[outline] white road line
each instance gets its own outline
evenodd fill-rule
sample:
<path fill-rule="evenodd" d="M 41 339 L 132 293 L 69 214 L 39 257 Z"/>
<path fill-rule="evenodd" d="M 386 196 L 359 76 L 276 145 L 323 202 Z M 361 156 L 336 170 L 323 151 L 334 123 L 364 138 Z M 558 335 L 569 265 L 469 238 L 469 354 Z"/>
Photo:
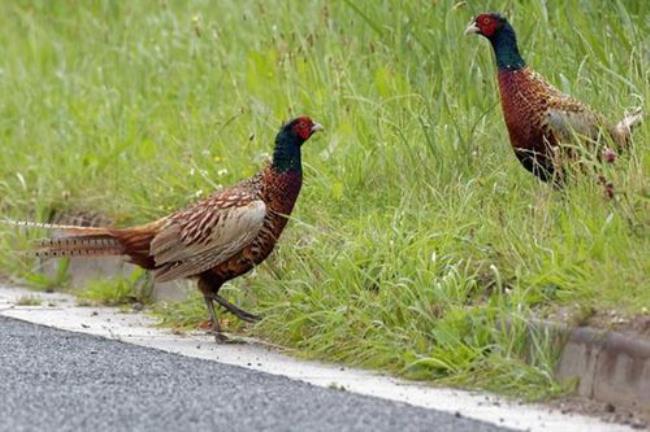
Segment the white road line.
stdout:
<path fill-rule="evenodd" d="M 491 394 L 434 387 L 390 377 L 376 373 L 329 364 L 295 359 L 269 347 L 252 340 L 245 344 L 233 344 L 217 345 L 211 336 L 203 334 L 175 335 L 168 330 L 153 327 L 155 321 L 144 314 L 123 313 L 115 308 L 76 307 L 74 297 L 59 293 L 45 294 L 18 288 L 0 287 L 0 315 L 61 329 L 95 335 L 192 357 L 216 361 L 299 380 L 323 387 L 336 386 L 355 393 L 403 402 L 421 407 L 456 413 L 466 417 L 520 430 L 541 431 L 563 431 L 608 432 L 631 431 L 629 427 L 606 423 L 594 418 L 581 415 L 565 414 L 540 406 L 510 401 Z M 16 306 L 18 299 L 25 296 L 38 296 L 43 300 L 41 306 Z"/>

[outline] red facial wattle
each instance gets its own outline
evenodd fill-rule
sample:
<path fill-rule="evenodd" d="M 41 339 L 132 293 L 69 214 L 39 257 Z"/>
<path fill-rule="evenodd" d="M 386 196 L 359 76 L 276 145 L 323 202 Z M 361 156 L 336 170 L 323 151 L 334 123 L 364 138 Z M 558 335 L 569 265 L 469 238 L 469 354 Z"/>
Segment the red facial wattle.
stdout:
<path fill-rule="evenodd" d="M 294 130 L 297 135 L 303 140 L 309 139 L 312 133 L 312 122 L 307 119 L 302 119 L 294 126 Z"/>
<path fill-rule="evenodd" d="M 493 36 L 497 29 L 497 21 L 491 17 L 486 15 L 480 15 L 475 19 L 477 27 L 480 29 L 482 35 L 489 38 Z"/>

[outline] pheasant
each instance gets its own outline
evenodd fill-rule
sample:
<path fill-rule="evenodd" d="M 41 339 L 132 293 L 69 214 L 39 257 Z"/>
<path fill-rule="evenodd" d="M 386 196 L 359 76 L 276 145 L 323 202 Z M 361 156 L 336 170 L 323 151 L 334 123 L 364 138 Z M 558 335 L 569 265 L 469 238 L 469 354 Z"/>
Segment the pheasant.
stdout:
<path fill-rule="evenodd" d="M 628 115 L 615 125 L 610 124 L 604 117 L 579 101 L 560 92 L 527 66 L 518 49 L 515 31 L 506 18 L 497 13 L 484 13 L 473 19 L 465 31 L 465 35 L 476 34 L 486 37 L 490 42 L 495 54 L 498 71 L 498 82 L 502 109 L 512 146 L 517 157 L 521 164 L 543 182 L 553 181 L 556 185 L 561 186 L 565 174 L 562 168 L 563 156 L 573 156 L 568 147 L 561 148 L 561 144 L 574 144 L 576 136 L 581 141 L 589 144 L 602 143 L 601 132 L 607 133 L 619 151 L 628 145 L 632 129 L 642 121 L 643 115 L 640 109 Z M 611 148 L 606 150 L 610 156 L 605 159 L 611 159 Z"/>
<path fill-rule="evenodd" d="M 211 196 L 182 210 L 147 224 L 128 228 L 94 227 L 25 223 L 21 224 L 61 230 L 64 234 L 61 238 L 46 240 L 39 245 L 35 255 L 44 257 L 124 255 L 136 265 L 152 271 L 155 280 L 161 282 L 184 278 L 198 278 L 198 287 L 204 297 L 216 342 L 228 340 L 222 331 L 215 312 L 214 301 L 241 319 L 250 322 L 257 321 L 259 317 L 241 309 L 217 294 L 224 283 L 247 272 L 260 263 L 271 253 L 288 220 L 301 189 L 302 181 L 301 147 L 314 133 L 324 128 L 307 117 L 299 117 L 283 125 L 276 137 L 272 161 L 256 175 L 235 185 L 217 192 Z"/>

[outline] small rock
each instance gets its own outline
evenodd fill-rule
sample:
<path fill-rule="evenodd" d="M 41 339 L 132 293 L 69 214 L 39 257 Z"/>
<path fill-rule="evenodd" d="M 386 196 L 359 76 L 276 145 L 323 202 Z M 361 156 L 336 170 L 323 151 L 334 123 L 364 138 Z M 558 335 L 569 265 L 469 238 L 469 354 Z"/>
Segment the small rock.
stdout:
<path fill-rule="evenodd" d="M 616 407 L 611 403 L 606 403 L 604 408 L 605 412 L 612 413 L 613 413 L 616 411 Z"/>
<path fill-rule="evenodd" d="M 138 302 L 137 302 L 133 304 L 132 308 L 133 310 L 138 312 L 143 310 L 144 306 L 142 303 Z"/>
<path fill-rule="evenodd" d="M 93 311 L 91 314 L 91 316 L 97 316 L 98 314 L 98 312 L 97 311 Z"/>
<path fill-rule="evenodd" d="M 86 324 L 83 324 L 82 322 L 81 327 L 84 328 L 90 328 L 90 326 Z"/>

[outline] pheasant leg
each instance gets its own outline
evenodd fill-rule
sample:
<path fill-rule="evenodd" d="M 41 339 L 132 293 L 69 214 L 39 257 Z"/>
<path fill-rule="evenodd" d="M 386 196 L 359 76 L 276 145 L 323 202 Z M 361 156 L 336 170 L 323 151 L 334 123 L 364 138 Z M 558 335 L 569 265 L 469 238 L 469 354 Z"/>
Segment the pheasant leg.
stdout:
<path fill-rule="evenodd" d="M 210 319 L 212 323 L 211 332 L 215 337 L 216 343 L 225 342 L 229 340 L 222 332 L 220 324 L 216 315 L 215 309 L 213 303 L 213 299 L 208 296 L 204 296 L 204 298 L 208 311 Z"/>
<path fill-rule="evenodd" d="M 248 322 L 253 323 L 259 321 L 261 317 L 246 311 L 229 302 L 224 298 L 217 294 L 213 294 L 210 298 L 218 303 L 227 310 L 242 320 Z"/>

